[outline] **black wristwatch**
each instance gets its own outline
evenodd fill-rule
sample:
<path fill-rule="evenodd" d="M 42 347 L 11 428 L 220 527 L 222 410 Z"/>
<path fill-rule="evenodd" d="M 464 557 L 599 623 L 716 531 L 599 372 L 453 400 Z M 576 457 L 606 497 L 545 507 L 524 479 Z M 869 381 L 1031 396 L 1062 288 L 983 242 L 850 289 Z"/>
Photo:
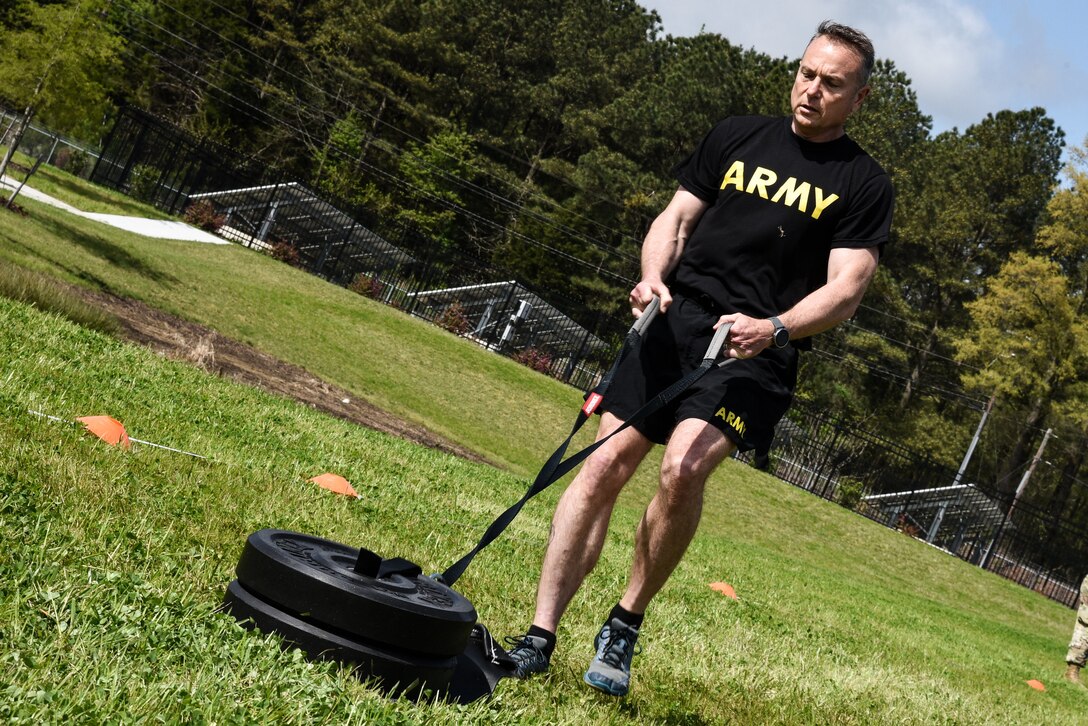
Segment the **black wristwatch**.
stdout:
<path fill-rule="evenodd" d="M 774 326 L 774 331 L 772 335 L 773 344 L 778 348 L 783 348 L 789 343 L 790 339 L 789 331 L 777 317 L 772 316 L 769 319 Z"/>

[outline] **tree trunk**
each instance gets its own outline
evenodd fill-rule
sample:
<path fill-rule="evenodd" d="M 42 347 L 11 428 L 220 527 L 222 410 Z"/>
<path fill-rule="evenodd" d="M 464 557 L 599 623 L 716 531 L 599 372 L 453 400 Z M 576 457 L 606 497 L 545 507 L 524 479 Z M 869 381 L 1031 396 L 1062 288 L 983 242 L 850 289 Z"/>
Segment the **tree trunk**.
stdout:
<path fill-rule="evenodd" d="M 12 135 L 2 160 L 0 160 L 0 179 L 2 179 L 12 158 L 24 135 L 34 111 L 33 106 L 28 106 L 24 112 L 14 134 Z M 14 200 L 18 190 L 13 190 L 6 202 L 6 206 L 10 206 Z"/>
<path fill-rule="evenodd" d="M 57 57 L 54 53 L 38 80 L 35 88 L 31 95 L 19 127 L 14 137 L 8 146 L 3 159 L 0 163 L 0 177 L 1 179 L 35 112 L 35 104 L 44 87 L 53 67 L 57 61 Z M 54 47 L 59 47 L 66 39 L 71 31 L 77 16 L 73 16 L 72 20 L 66 24 L 64 31 Z M 9 208 L 16 195 L 16 190 L 7 201 Z"/>
<path fill-rule="evenodd" d="M 379 124 L 382 123 L 382 118 L 387 105 L 388 96 L 383 95 L 377 111 L 374 115 L 371 125 L 371 132 L 364 140 L 358 156 L 358 164 L 361 172 L 372 141 L 376 137 L 379 132 Z"/>
<path fill-rule="evenodd" d="M 1046 398 L 1041 396 L 1036 398 L 1022 426 L 1020 435 L 1010 454 L 1005 460 L 996 484 L 997 490 L 1002 494 L 1011 496 L 1015 490 L 1019 480 L 1016 475 L 1030 459 L 1029 451 L 1035 430 L 1044 417 L 1046 405 Z"/>
<path fill-rule="evenodd" d="M 899 411 L 903 412 L 907 409 L 911 401 L 922 372 L 932 352 L 940 327 L 941 314 L 937 314 L 934 319 L 932 327 L 929 331 L 916 363 L 912 369 L 899 403 Z"/>
<path fill-rule="evenodd" d="M 1048 513 L 1055 520 L 1061 518 L 1067 505 L 1076 478 L 1084 463 L 1085 456 L 1084 447 L 1088 445 L 1088 435 L 1081 439 L 1078 451 L 1069 456 L 1062 468 L 1060 478 L 1050 500 L 1048 507 Z"/>

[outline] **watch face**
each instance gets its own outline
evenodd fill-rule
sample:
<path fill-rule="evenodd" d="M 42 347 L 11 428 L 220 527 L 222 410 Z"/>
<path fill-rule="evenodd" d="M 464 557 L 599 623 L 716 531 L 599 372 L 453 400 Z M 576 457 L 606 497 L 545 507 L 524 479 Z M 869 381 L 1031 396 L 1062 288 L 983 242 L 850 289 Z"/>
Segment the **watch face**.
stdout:
<path fill-rule="evenodd" d="M 776 346 L 780 348 L 786 346 L 789 341 L 789 334 L 787 329 L 783 328 L 779 328 L 774 333 L 774 342 Z"/>

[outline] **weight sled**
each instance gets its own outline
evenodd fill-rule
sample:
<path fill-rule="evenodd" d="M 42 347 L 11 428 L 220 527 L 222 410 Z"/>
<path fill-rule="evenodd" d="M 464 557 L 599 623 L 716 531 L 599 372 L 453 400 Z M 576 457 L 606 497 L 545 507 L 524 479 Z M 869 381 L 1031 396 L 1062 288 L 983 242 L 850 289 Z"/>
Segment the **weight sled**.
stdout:
<path fill-rule="evenodd" d="M 362 640 L 429 655 L 455 657 L 463 652 L 478 615 L 470 601 L 445 585 L 422 575 L 419 568 L 404 560 L 384 560 L 370 552 L 313 536 L 280 530 L 264 529 L 249 535 L 236 570 L 238 580 L 248 590 L 288 611 L 304 614 L 307 619 Z"/>
<path fill-rule="evenodd" d="M 356 666 L 357 676 L 374 678 L 382 691 L 394 695 L 417 697 L 430 693 L 440 694 L 445 692 L 458 665 L 458 657 L 436 657 L 403 652 L 354 640 L 347 634 L 323 627 L 266 601 L 249 591 L 236 580 L 228 584 L 223 608 L 245 626 L 283 637 L 285 647 L 297 646 L 312 660 L 329 660 Z"/>

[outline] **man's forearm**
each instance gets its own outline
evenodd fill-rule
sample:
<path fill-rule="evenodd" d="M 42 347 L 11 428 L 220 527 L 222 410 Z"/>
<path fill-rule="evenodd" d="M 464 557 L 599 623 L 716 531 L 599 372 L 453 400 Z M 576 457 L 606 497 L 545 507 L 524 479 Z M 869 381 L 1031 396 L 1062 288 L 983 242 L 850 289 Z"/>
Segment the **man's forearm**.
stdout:
<path fill-rule="evenodd" d="M 643 281 L 660 282 L 667 278 L 678 262 L 685 239 L 679 226 L 673 220 L 658 217 L 651 226 L 642 246 L 641 257 L 641 276 Z"/>
<path fill-rule="evenodd" d="M 854 314 L 877 267 L 878 253 L 875 249 L 833 250 L 829 264 L 827 283 L 805 297 L 790 309 L 779 314 L 778 318 L 787 330 L 791 339 L 807 337 L 829 329 Z M 735 358 L 746 358 L 754 356 L 770 345 L 775 328 L 770 319 L 754 318 L 739 312 L 720 316 L 716 328 L 727 323 L 731 324 L 728 348 L 728 355 Z"/>
<path fill-rule="evenodd" d="M 694 230 L 702 214 L 709 205 L 680 187 L 664 211 L 652 223 L 642 246 L 641 261 L 641 279 L 631 293 L 632 310 L 637 316 L 655 294 L 661 298 L 661 311 L 666 311 L 671 301 L 671 296 L 664 282 L 679 262 L 687 240 Z"/>

